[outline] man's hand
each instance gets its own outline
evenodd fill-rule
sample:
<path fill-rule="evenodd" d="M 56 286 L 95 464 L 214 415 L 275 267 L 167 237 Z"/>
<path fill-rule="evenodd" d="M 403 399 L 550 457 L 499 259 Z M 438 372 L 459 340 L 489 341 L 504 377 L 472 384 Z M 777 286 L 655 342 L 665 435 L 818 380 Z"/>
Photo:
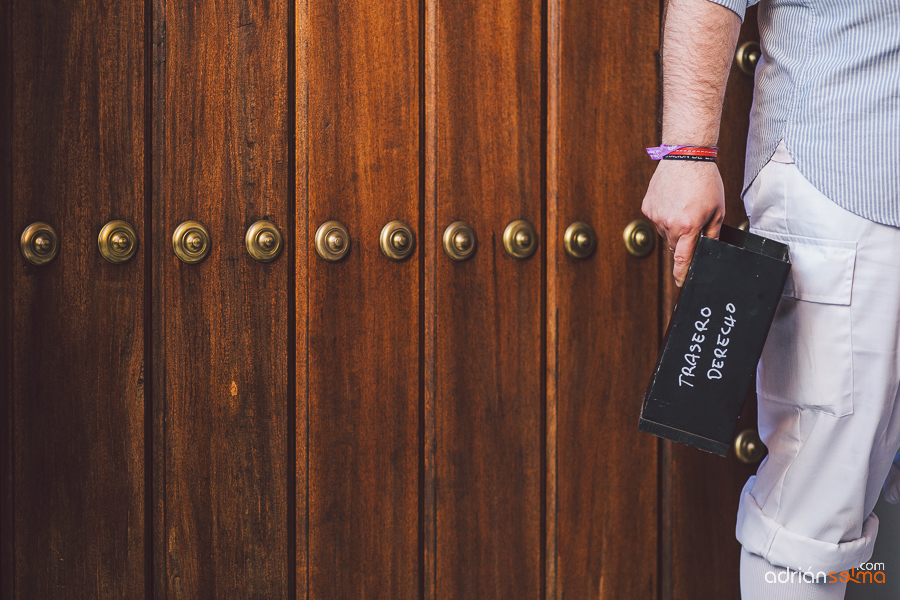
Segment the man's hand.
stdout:
<path fill-rule="evenodd" d="M 661 160 L 652 178 L 642 206 L 642 211 L 656 226 L 667 247 L 674 252 L 674 277 L 679 288 L 683 283 L 701 231 L 709 237 L 718 238 L 725 212 L 723 183 L 715 163 L 687 161 L 673 161 Z"/>
<path fill-rule="evenodd" d="M 716 146 L 725 88 L 741 24 L 740 17 L 729 9 L 708 0 L 668 0 L 666 4 L 662 52 L 663 108 L 662 121 L 662 143 L 668 145 Z M 652 220 L 669 247 L 675 254 L 674 276 L 678 285 L 682 285 L 700 233 L 713 237 L 718 237 L 724 215 L 724 194 L 722 180 L 714 162 L 661 160 L 651 181 L 641 209 Z"/>

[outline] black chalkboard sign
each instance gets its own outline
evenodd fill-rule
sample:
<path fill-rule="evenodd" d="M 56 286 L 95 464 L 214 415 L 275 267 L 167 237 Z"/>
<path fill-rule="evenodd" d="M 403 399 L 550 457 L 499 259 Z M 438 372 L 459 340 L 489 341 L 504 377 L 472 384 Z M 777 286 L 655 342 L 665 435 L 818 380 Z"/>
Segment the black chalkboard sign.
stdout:
<path fill-rule="evenodd" d="M 701 237 L 675 307 L 659 357 L 643 400 L 639 430 L 723 456 L 727 454 L 748 389 L 752 382 L 760 356 L 790 269 L 789 251 L 785 244 L 723 225 L 719 240 Z"/>

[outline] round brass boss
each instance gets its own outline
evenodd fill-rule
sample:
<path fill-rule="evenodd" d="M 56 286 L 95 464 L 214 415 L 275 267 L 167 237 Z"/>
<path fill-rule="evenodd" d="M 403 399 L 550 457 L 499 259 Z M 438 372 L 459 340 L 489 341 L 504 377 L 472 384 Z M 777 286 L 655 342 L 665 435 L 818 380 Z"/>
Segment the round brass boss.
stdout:
<path fill-rule="evenodd" d="M 320 226 L 317 231 L 315 237 L 315 246 L 318 254 L 325 260 L 331 262 L 339 261 L 346 256 L 350 249 L 350 235 L 348 229 L 341 223 L 337 221 L 327 221 Z"/>
<path fill-rule="evenodd" d="M 735 54 L 735 60 L 741 71 L 748 75 L 752 76 L 755 74 L 756 66 L 761 56 L 761 49 L 759 43 L 754 41 L 748 41 L 738 47 Z"/>
<path fill-rule="evenodd" d="M 596 236 L 592 228 L 586 223 L 582 221 L 575 221 L 566 230 L 564 236 L 564 246 L 567 253 L 574 258 L 583 259 L 589 257 L 593 252 L 596 246 Z"/>
<path fill-rule="evenodd" d="M 632 255 L 638 257 L 643 257 L 649 254 L 655 248 L 656 235 L 653 227 L 643 220 L 637 219 L 629 223 L 626 227 L 623 233 L 623 238 L 627 251 Z"/>
<path fill-rule="evenodd" d="M 115 264 L 125 263 L 134 256 L 137 246 L 137 235 L 135 229 L 127 222 L 120 220 L 115 220 L 107 223 L 101 230 L 98 236 L 98 247 L 101 254 L 108 262 Z"/>
<path fill-rule="evenodd" d="M 252 224 L 248 229 L 245 235 L 245 247 L 252 258 L 260 262 L 269 262 L 275 259 L 279 255 L 282 250 L 283 244 L 283 239 L 280 231 L 274 223 L 266 220 L 261 220 Z"/>
<path fill-rule="evenodd" d="M 443 237 L 443 244 L 445 251 L 450 258 L 456 261 L 463 261 L 468 259 L 474 254 L 477 244 L 477 239 L 474 230 L 465 221 L 457 221 L 450 224 L 445 230 Z"/>
<path fill-rule="evenodd" d="M 174 252 L 179 259 L 188 265 L 200 262 L 208 255 L 211 245 L 211 239 L 208 230 L 200 223 L 196 221 L 185 221 L 179 225 L 173 233 L 172 242 Z"/>
<path fill-rule="evenodd" d="M 535 251 L 538 244 L 537 233 L 533 226 L 528 222 L 524 220 L 514 220 L 508 224 L 504 231 L 503 238 L 503 244 L 508 254 L 513 258 L 520 260 L 530 257 Z"/>
<path fill-rule="evenodd" d="M 35 222 L 27 227 L 23 232 L 20 241 L 21 250 L 26 260 L 33 265 L 43 265 L 53 260 L 59 251 L 59 239 L 54 229 L 49 224 L 42 222 Z"/>
<path fill-rule="evenodd" d="M 412 254 L 415 243 L 415 235 L 411 228 L 403 222 L 399 220 L 393 220 L 384 226 L 379 237 L 379 241 L 381 249 L 385 256 L 393 260 L 398 261 L 405 259 Z"/>
<path fill-rule="evenodd" d="M 767 452 L 767 448 L 762 442 L 756 429 L 748 429 L 741 432 L 736 436 L 733 446 L 735 452 L 735 456 L 743 463 L 748 464 L 754 464 L 760 461 L 764 457 Z"/>

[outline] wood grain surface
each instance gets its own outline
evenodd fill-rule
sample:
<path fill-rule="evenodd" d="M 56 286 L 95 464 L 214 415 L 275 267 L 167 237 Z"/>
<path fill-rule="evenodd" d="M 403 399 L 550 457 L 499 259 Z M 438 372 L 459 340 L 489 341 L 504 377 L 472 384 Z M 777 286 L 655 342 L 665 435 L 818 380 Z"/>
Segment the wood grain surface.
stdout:
<path fill-rule="evenodd" d="M 426 434 L 433 436 L 432 470 L 426 472 L 426 486 L 434 486 L 433 509 L 434 546 L 426 574 L 434 583 L 426 586 L 426 598 L 535 599 L 541 595 L 541 364 L 542 344 L 541 307 L 542 285 L 541 252 L 522 262 L 509 258 L 502 245 L 502 231 L 513 219 L 524 219 L 533 224 L 543 245 L 541 183 L 541 2 L 426 1 L 426 35 L 426 216 L 427 244 L 425 318 L 431 322 L 426 327 L 426 388 Z M 475 230 L 479 243 L 472 259 L 453 262 L 440 245 L 444 229 L 455 220 L 466 220 Z"/>
<path fill-rule="evenodd" d="M 306 397 L 298 401 L 298 424 L 307 428 L 297 447 L 308 448 L 305 458 L 298 453 L 298 481 L 307 466 L 305 500 L 308 517 L 308 569 L 298 577 L 297 598 L 326 599 L 410 599 L 419 597 L 419 460 L 420 393 L 419 370 L 420 250 L 402 262 L 388 259 L 378 246 L 383 225 L 398 218 L 418 232 L 420 219 L 419 132 L 419 5 L 417 1 L 347 3 L 334 0 L 310 0 L 300 8 L 297 34 L 302 53 L 298 59 L 298 182 L 298 239 L 304 239 L 305 285 L 306 320 L 297 326 L 309 328 L 306 355 L 297 357 L 307 365 Z M 316 229 L 327 220 L 338 220 L 350 230 L 351 252 L 340 262 L 326 262 L 315 253 L 314 240 Z"/>
<path fill-rule="evenodd" d="M 17 0 L 3 3 L 12 55 L 6 54 L 4 70 L 11 67 L 14 96 L 2 115 L 11 148 L 3 167 L 13 169 L 3 188 L 4 217 L 4 261 L 11 264 L 12 286 L 2 291 L 13 296 L 11 377 L 4 415 L 4 449 L 11 454 L 4 478 L 4 597 L 94 599 L 141 597 L 145 583 L 143 330 L 144 240 L 139 241 L 138 253 L 128 264 L 112 265 L 100 257 L 96 236 L 107 220 L 124 219 L 141 232 L 144 221 L 144 69 L 143 2 L 127 1 L 113 4 L 92 0 L 63 3 L 40 0 Z M 28 224 L 41 220 L 54 227 L 60 239 L 60 254 L 50 263 L 37 268 L 24 261 L 17 238 Z"/>
<path fill-rule="evenodd" d="M 13 260 L 0 260 L 0 597 L 13 599 L 14 581 L 14 552 L 13 459 L 13 400 L 14 396 L 13 375 L 14 337 L 13 309 L 14 297 Z M 13 2 L 2 2 L 0 6 L 0 91 L 0 248 L 5 255 L 15 257 L 19 251 L 17 225 L 13 220 L 12 182 L 13 174 L 12 146 L 14 88 L 13 83 Z"/>
<path fill-rule="evenodd" d="M 554 411 L 557 472 L 556 527 L 557 564 L 551 566 L 547 597 L 572 599 L 655 598 L 658 593 L 657 558 L 658 522 L 657 439 L 636 429 L 641 401 L 658 349 L 658 250 L 642 259 L 627 254 L 622 232 L 632 219 L 641 218 L 640 205 L 654 167 L 642 149 L 656 142 L 658 5 L 642 3 L 614 4 L 551 0 L 549 21 L 548 220 L 554 240 L 550 248 L 548 274 L 548 410 Z M 577 219 L 589 223 L 598 235 L 597 249 L 591 258 L 580 260 L 566 255 L 561 242 L 565 229 Z"/>
<path fill-rule="evenodd" d="M 290 595 L 287 469 L 288 444 L 293 441 L 293 415 L 289 413 L 291 271 L 289 252 L 267 265 L 253 260 L 244 247 L 244 233 L 257 219 L 273 220 L 292 245 L 291 185 L 289 144 L 292 107 L 287 103 L 290 13 L 288 0 L 156 1 L 154 8 L 154 150 L 153 319 L 162 334 L 154 342 L 156 446 L 163 445 L 152 468 L 165 478 L 155 480 L 154 501 L 163 505 L 154 533 L 157 537 L 154 575 L 168 598 L 286 598 Z M 209 256 L 199 264 L 185 265 L 174 256 L 170 239 L 176 226 L 187 219 L 201 221 L 209 230 L 213 244 Z"/>
<path fill-rule="evenodd" d="M 737 460 L 732 451 L 726 459 L 682 445 L 665 442 L 663 474 L 664 480 L 663 510 L 665 534 L 664 569 L 667 573 L 663 600 L 692 600 L 697 598 L 740 599 L 739 571 L 740 545 L 735 538 L 734 531 L 740 491 L 750 475 L 754 474 L 758 465 L 745 465 Z M 740 194 L 743 188 L 744 160 L 753 92 L 753 78 L 742 72 L 733 64 L 727 85 L 720 137 L 718 164 L 726 192 L 726 224 L 736 227 L 746 218 Z M 735 433 L 747 428 L 756 429 L 756 395 L 751 389 Z M 746 13 L 738 45 L 748 40 L 759 40 L 755 8 Z M 671 314 L 675 293 L 671 288 L 662 309 L 666 318 Z M 671 286 L 671 263 L 664 266 L 663 279 Z"/>
<path fill-rule="evenodd" d="M 9 257 L 0 266 L 0 598 L 302 599 L 663 600 L 739 598 L 734 520 L 740 488 L 755 469 L 637 432 L 640 403 L 675 295 L 667 251 L 636 259 L 623 246 L 622 229 L 636 217 L 654 166 L 642 149 L 657 142 L 659 3 L 588 3 L 571 0 L 400 0 L 396 2 L 320 0 L 74 0 L 8 0 L 0 5 L 0 245 Z M 735 69 L 730 77 L 719 147 L 730 225 L 742 222 L 741 184 L 752 80 Z M 97 233 L 111 219 L 125 219 L 139 231 L 138 255 L 124 266 L 107 263 L 97 251 Z M 43 268 L 27 265 L 18 247 L 21 230 L 37 219 L 49 222 L 61 236 L 60 256 Z M 186 266 L 172 253 L 172 232 L 184 220 L 200 220 L 212 234 L 212 252 L 202 263 Z M 245 250 L 244 233 L 259 219 L 277 223 L 287 248 L 273 263 L 256 263 Z M 324 262 L 314 250 L 315 231 L 326 220 L 340 220 L 351 231 L 351 253 L 339 263 Z M 417 232 L 416 250 L 407 261 L 391 262 L 379 249 L 380 228 L 398 218 Z M 521 262 L 506 255 L 502 230 L 514 219 L 527 219 L 539 232 L 538 252 Z M 470 223 L 479 239 L 473 258 L 455 263 L 442 248 L 442 232 L 456 219 Z M 598 234 L 598 250 L 584 261 L 564 252 L 563 231 L 575 220 L 587 221 Z M 755 12 L 749 11 L 741 40 L 756 36 Z M 752 400 L 742 422 L 756 422 Z"/>

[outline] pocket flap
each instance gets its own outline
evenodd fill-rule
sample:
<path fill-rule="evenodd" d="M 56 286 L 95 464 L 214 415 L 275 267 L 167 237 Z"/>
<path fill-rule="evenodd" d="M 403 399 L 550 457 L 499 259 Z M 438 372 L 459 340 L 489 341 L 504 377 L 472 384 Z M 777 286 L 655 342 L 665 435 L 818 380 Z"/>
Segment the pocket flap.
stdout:
<path fill-rule="evenodd" d="M 826 304 L 850 305 L 857 246 L 856 242 L 812 238 L 751 229 L 752 232 L 789 245 L 792 266 L 782 295 L 801 300 Z"/>

